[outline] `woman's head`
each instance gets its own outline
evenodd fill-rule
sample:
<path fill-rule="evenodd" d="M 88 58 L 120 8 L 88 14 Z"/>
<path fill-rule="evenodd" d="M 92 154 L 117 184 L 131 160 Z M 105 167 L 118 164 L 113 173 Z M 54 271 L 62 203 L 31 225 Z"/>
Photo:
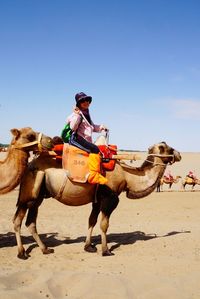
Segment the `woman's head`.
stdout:
<path fill-rule="evenodd" d="M 92 97 L 91 96 L 87 96 L 85 93 L 81 92 L 79 93 L 78 93 L 75 95 L 76 105 L 78 108 L 83 109 L 88 109 L 89 105 L 92 101 Z"/>

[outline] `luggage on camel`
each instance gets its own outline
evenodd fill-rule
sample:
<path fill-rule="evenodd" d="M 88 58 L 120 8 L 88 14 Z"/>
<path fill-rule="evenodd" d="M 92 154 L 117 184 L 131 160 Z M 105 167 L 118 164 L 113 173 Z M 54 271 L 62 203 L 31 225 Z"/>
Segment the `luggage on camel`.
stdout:
<path fill-rule="evenodd" d="M 68 171 L 68 177 L 73 181 L 84 183 L 88 181 L 89 183 L 94 184 L 103 184 L 107 183 L 107 179 L 104 178 L 100 173 L 104 174 L 105 170 L 109 171 L 113 170 L 116 162 L 115 158 L 112 161 L 111 152 L 116 153 L 117 146 L 114 151 L 112 148 L 112 151 L 107 149 L 107 146 L 99 146 L 100 150 L 100 154 L 96 154 L 88 153 L 74 146 L 68 144 L 64 144 L 63 150 L 62 161 L 63 168 Z"/>
<path fill-rule="evenodd" d="M 62 164 L 63 168 L 67 171 L 67 174 L 70 179 L 71 180 L 75 182 L 86 183 L 88 179 L 89 174 L 88 159 L 89 154 L 87 152 L 80 149 L 74 146 L 68 144 L 64 144 L 63 151 L 62 160 Z"/>
<path fill-rule="evenodd" d="M 103 176 L 101 178 L 101 174 L 104 175 L 108 171 L 113 171 L 117 160 L 138 160 L 141 158 L 136 154 L 117 154 L 117 145 L 98 145 L 100 152 L 99 154 L 90 154 L 72 145 L 66 143 L 54 146 L 55 158 L 60 161 L 62 160 L 62 166 L 67 172 L 68 177 L 75 182 L 84 183 L 88 182 L 92 184 L 104 184 L 107 182 Z"/>

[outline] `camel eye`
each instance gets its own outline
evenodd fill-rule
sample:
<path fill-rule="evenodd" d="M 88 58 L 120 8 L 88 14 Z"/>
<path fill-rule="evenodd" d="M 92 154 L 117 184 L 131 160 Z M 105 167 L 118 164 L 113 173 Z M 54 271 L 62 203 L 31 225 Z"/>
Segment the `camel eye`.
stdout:
<path fill-rule="evenodd" d="M 35 134 L 30 134 L 27 136 L 29 141 L 31 141 L 31 142 L 35 140 Z"/>
<path fill-rule="evenodd" d="M 164 153 L 165 149 L 165 147 L 161 145 L 160 147 L 159 145 L 160 152 L 161 154 Z"/>

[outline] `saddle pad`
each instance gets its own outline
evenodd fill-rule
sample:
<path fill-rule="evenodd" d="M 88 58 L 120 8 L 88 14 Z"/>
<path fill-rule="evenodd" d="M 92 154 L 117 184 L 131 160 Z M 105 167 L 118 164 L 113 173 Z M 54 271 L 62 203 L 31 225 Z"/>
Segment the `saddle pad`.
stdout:
<path fill-rule="evenodd" d="M 164 179 L 168 182 L 173 182 L 173 178 L 171 178 L 164 176 Z"/>
<path fill-rule="evenodd" d="M 53 150 L 56 154 L 56 158 L 55 156 L 56 160 L 62 160 L 62 156 L 63 150 L 64 145 L 62 144 L 57 144 L 53 147 L 52 152 Z"/>
<path fill-rule="evenodd" d="M 114 159 L 112 159 L 112 155 L 117 154 L 117 146 L 115 145 L 99 145 L 100 152 L 102 153 L 103 158 L 102 169 L 107 171 L 111 171 L 114 170 L 116 162 L 116 160 Z"/>
<path fill-rule="evenodd" d="M 86 152 L 78 148 L 68 144 L 64 144 L 63 151 L 63 155 L 62 157 L 63 167 L 66 171 L 67 169 L 68 176 L 72 181 L 77 182 L 83 183 L 87 182 L 87 179 L 89 175 L 88 158 L 89 154 Z"/>
<path fill-rule="evenodd" d="M 194 182 L 194 179 L 189 177 L 186 177 L 186 181 L 191 184 Z"/>

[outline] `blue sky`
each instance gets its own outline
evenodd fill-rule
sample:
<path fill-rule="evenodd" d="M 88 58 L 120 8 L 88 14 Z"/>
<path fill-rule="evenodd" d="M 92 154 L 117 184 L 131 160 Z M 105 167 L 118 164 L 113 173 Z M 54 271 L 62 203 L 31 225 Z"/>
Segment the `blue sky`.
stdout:
<path fill-rule="evenodd" d="M 60 135 L 65 120 L 74 105 L 74 95 L 81 90 L 94 98 L 90 108 L 91 115 L 94 123 L 107 125 L 110 130 L 110 143 L 117 144 L 120 149 L 132 149 L 145 150 L 152 144 L 163 141 L 181 151 L 200 151 L 200 139 L 198 135 L 200 116 L 200 2 L 192 0 L 98 0 L 0 0 L 0 143 L 8 143 L 11 139 L 10 129 L 29 126 L 50 136 Z M 94 134 L 94 139 L 98 136 Z"/>

